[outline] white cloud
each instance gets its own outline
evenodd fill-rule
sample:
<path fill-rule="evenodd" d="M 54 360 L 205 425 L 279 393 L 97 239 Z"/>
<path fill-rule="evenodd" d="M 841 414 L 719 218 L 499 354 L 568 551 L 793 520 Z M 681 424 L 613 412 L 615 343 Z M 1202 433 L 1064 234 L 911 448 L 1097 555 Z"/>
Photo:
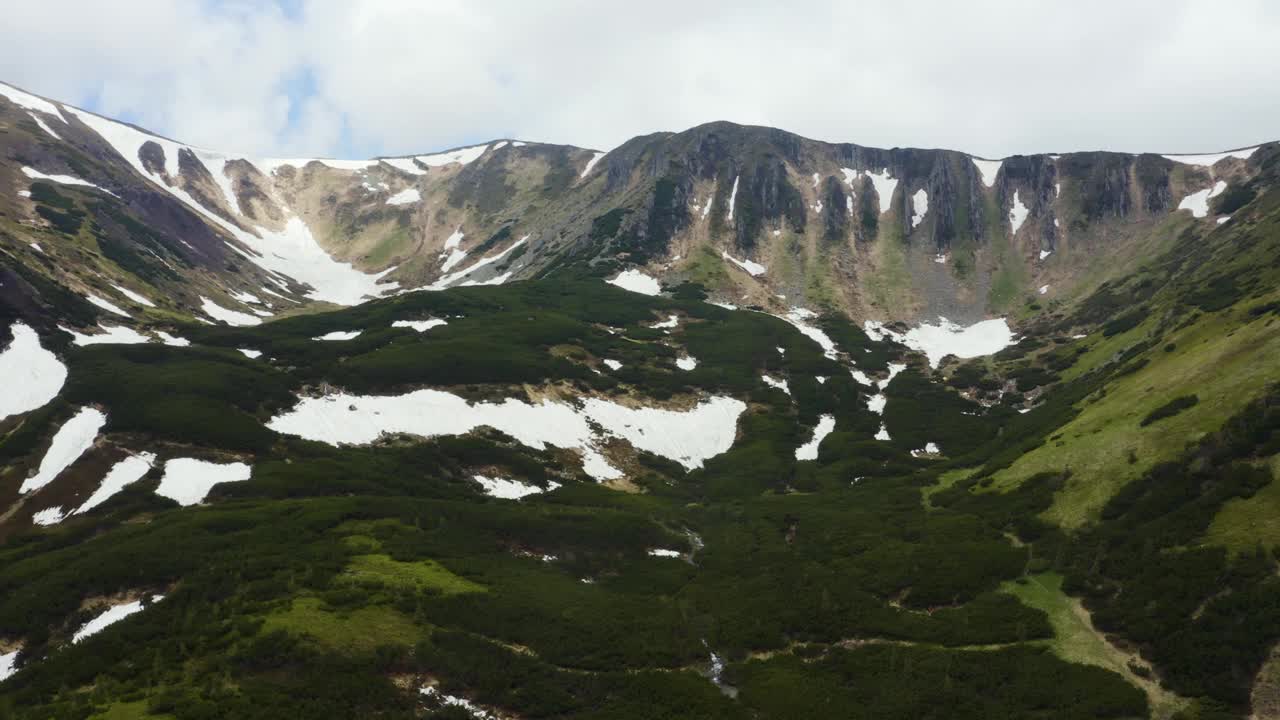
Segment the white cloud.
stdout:
<path fill-rule="evenodd" d="M 1280 95 L 1266 90 L 1280 58 L 1280 6 L 1256 1 L 1029 4 L 1010 1 L 883 3 L 801 2 L 769 5 L 661 0 L 642 4 L 439 0 L 308 0 L 292 19 L 272 3 L 133 0 L 125 3 L 40 2 L 7 8 L 0 57 L 7 79 L 40 94 L 75 101 L 97 98 L 100 109 L 195 144 L 272 155 L 328 155 L 355 148 L 387 154 L 421 152 L 505 136 L 607 149 L 634 135 L 721 119 L 782 127 L 811 137 L 876 146 L 950 147 L 993 158 L 1023 152 L 1102 148 L 1138 151 L 1204 152 L 1275 139 Z M 308 70 L 318 95 L 293 106 L 286 92 L 288 81 Z"/>

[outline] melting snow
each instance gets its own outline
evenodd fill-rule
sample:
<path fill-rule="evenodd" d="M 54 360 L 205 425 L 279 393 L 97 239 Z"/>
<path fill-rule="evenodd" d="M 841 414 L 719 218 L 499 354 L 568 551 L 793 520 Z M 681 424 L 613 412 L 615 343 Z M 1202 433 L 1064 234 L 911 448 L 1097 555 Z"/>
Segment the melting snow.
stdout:
<path fill-rule="evenodd" d="M 1015 190 L 1012 206 L 1009 213 L 1010 222 L 1011 224 L 1012 234 L 1016 234 L 1025 221 L 1028 215 L 1028 208 L 1021 203 L 1019 195 L 1019 191 Z"/>
<path fill-rule="evenodd" d="M 458 280 L 465 277 L 486 266 L 500 261 L 517 248 L 525 244 L 530 235 L 526 235 L 504 250 L 494 255 L 484 257 L 476 262 L 466 269 L 442 276 L 435 281 L 428 289 L 435 290 L 442 290 L 450 286 Z M 482 282 L 472 281 L 463 282 L 458 286 L 479 285 L 488 285 L 501 284 L 509 278 L 512 273 L 507 273 Z M 462 234 L 454 232 L 460 240 Z M 448 239 L 445 244 L 448 248 Z"/>
<path fill-rule="evenodd" d="M 135 613 L 142 611 L 144 607 L 141 600 L 131 602 L 111 607 L 83 625 L 72 637 L 72 643 L 76 643 Z M 156 603 L 163 599 L 164 595 L 152 595 L 149 603 Z"/>
<path fill-rule="evenodd" d="M 1164 158 L 1181 163 L 1209 167 L 1226 158 L 1248 159 L 1259 147 L 1254 147 L 1213 154 L 1185 155 L 1163 155 Z"/>
<path fill-rule="evenodd" d="M 1187 195 L 1180 203 L 1177 209 L 1189 209 L 1195 218 L 1203 218 L 1207 216 L 1209 211 L 1208 200 L 1222 193 L 1226 188 L 1226 182 L 1219 180 L 1212 187 Z"/>
<path fill-rule="evenodd" d="M 519 499 L 526 496 L 554 490 L 561 485 L 553 481 L 548 483 L 548 487 L 545 489 L 535 485 L 525 484 L 511 479 L 485 477 L 477 474 L 472 478 L 481 485 L 485 493 L 491 496 L 506 499 Z"/>
<path fill-rule="evenodd" d="M 289 218 L 283 231 L 276 232 L 257 227 L 257 234 L 246 231 L 211 212 L 181 188 L 168 185 L 163 176 L 149 172 L 141 162 L 138 150 L 147 142 L 157 143 L 164 151 L 167 175 L 171 178 L 178 176 L 178 152 L 186 147 L 84 111 L 67 108 L 94 130 L 143 176 L 184 203 L 253 251 L 246 255 L 251 262 L 266 270 L 293 278 L 312 287 L 309 298 L 344 305 L 352 305 L 396 287 L 395 282 L 380 286 L 379 281 L 384 273 L 369 276 L 349 264 L 336 261 L 320 247 L 303 221 L 297 217 Z M 335 167 L 345 165 L 349 169 L 359 169 L 378 161 L 323 161 Z M 294 161 L 267 161 L 268 166 L 290 164 Z"/>
<path fill-rule="evenodd" d="M 917 227 L 923 220 L 928 210 L 928 193 L 923 189 L 919 189 L 912 197 L 913 216 L 911 217 L 912 228 Z"/>
<path fill-rule="evenodd" d="M 441 693 L 433 685 L 420 688 L 420 694 L 428 697 L 437 698 L 444 706 L 456 706 L 468 713 L 475 720 L 498 720 L 496 716 L 465 698 Z M 585 578 L 582 582 L 588 582 Z"/>
<path fill-rule="evenodd" d="M 56 524 L 61 521 L 64 517 L 61 506 L 56 506 L 39 511 L 33 514 L 32 521 L 35 525 L 47 526 Z"/>
<path fill-rule="evenodd" d="M 651 296 L 659 295 L 661 287 L 657 280 L 636 269 L 630 269 L 607 281 L 608 282 L 625 290 Z"/>
<path fill-rule="evenodd" d="M 877 194 L 881 213 L 885 212 L 889 209 L 898 181 L 890 176 L 889 171 L 886 169 L 880 173 L 875 173 L 867 171 L 865 174 L 872 179 L 873 185 Z"/>
<path fill-rule="evenodd" d="M 420 333 L 424 332 L 434 327 L 440 326 L 448 324 L 446 320 L 440 319 L 432 318 L 425 320 L 401 320 L 393 321 L 392 327 L 401 327 L 410 328 Z"/>
<path fill-rule="evenodd" d="M 669 329 L 677 327 L 679 322 L 679 318 L 676 314 L 669 315 L 667 320 L 652 324 L 648 327 L 655 329 Z"/>
<path fill-rule="evenodd" d="M 778 316 L 793 326 L 802 334 L 811 339 L 823 349 L 824 356 L 833 360 L 837 359 L 837 349 L 833 340 L 822 330 L 805 322 L 818 316 L 816 312 L 803 308 L 791 308 L 785 316 Z"/>
<path fill-rule="evenodd" d="M 344 341 L 351 340 L 359 336 L 363 332 L 358 329 L 353 331 L 332 331 L 323 335 L 311 339 L 318 341 Z"/>
<path fill-rule="evenodd" d="M 41 129 L 54 138 L 58 140 L 61 140 L 60 136 L 49 127 L 39 115 L 29 111 L 28 114 Z"/>
<path fill-rule="evenodd" d="M 15 650 L 5 654 L 0 654 L 0 682 L 14 675 L 17 671 L 16 662 L 21 650 Z M 0 83 L 0 91 L 4 90 L 5 86 Z"/>
<path fill-rule="evenodd" d="M 220 483 L 246 481 L 251 477 L 251 469 L 249 465 L 242 463 L 219 464 L 191 458 L 178 458 L 169 460 L 165 463 L 163 477 L 155 491 L 158 495 L 172 499 L 185 507 L 202 502 L 212 487 Z"/>
<path fill-rule="evenodd" d="M 603 152 L 596 152 L 589 160 L 580 175 L 580 178 L 585 178 L 597 163 L 601 159 L 607 154 Z"/>
<path fill-rule="evenodd" d="M 86 512 L 101 504 L 128 485 L 140 479 L 149 471 L 153 464 L 156 456 L 152 453 L 145 452 L 124 459 L 116 463 L 108 472 L 97 489 L 93 493 L 80 507 L 74 510 L 72 514 L 77 514 Z"/>
<path fill-rule="evenodd" d="M 55 104 L 6 84 L 0 81 L 0 95 L 5 97 L 15 104 L 26 109 L 47 113 L 52 115 L 66 123 L 65 119 Z"/>
<path fill-rule="evenodd" d="M 818 456 L 818 448 L 823 439 L 833 431 L 835 426 L 835 419 L 833 415 L 825 414 L 820 417 L 818 424 L 814 429 L 813 434 L 810 440 L 795 450 L 795 456 L 797 460 L 816 460 Z"/>
<path fill-rule="evenodd" d="M 864 329 L 873 339 L 882 340 L 888 337 L 923 353 L 928 357 L 931 367 L 936 367 L 939 361 L 949 353 L 963 359 L 993 354 L 1014 343 L 1014 337 L 1005 320 L 1001 318 L 983 321 L 964 328 L 939 316 L 938 324 L 922 324 L 904 334 L 895 333 L 872 321 L 864 322 Z"/>
<path fill-rule="evenodd" d="M 201 296 L 201 310 L 214 319 L 233 326 L 253 326 L 261 324 L 261 320 L 252 315 L 231 310 L 222 307 L 205 297 Z"/>
<path fill-rule="evenodd" d="M 386 204 L 391 205 L 399 205 L 416 203 L 421 200 L 421 195 L 418 189 L 414 188 L 408 188 L 397 193 L 391 196 L 386 200 Z"/>
<path fill-rule="evenodd" d="M 131 328 L 123 326 L 109 326 L 100 323 L 98 327 L 104 332 L 90 335 L 82 334 L 60 325 L 59 329 L 73 336 L 73 343 L 78 346 L 85 346 L 101 344 L 140 344 L 150 342 L 151 338 L 142 334 Z"/>
<path fill-rule="evenodd" d="M 764 383 L 769 386 L 781 390 L 791 396 L 791 392 L 788 384 L 785 379 L 778 379 L 766 374 L 762 374 L 761 378 Z"/>
<path fill-rule="evenodd" d="M 185 347 L 192 345 L 190 341 L 184 338 L 170 334 L 164 331 L 157 331 L 157 334 L 160 338 L 163 344 L 170 346 Z"/>
<path fill-rule="evenodd" d="M 764 266 L 749 260 L 739 260 L 733 257 L 726 252 L 722 251 L 722 258 L 730 261 L 753 276 L 758 276 L 763 274 L 767 271 Z"/>
<path fill-rule="evenodd" d="M 479 145 L 447 152 L 414 157 L 417 161 L 429 167 L 439 167 L 455 163 L 465 165 L 479 158 L 487 149 L 488 145 Z"/>
<path fill-rule="evenodd" d="M 144 296 L 127 288 L 113 284 L 112 287 L 117 291 L 131 300 L 147 307 L 153 308 L 157 307 L 154 303 Z"/>
<path fill-rule="evenodd" d="M 360 396 L 341 393 L 319 398 L 301 398 L 294 409 L 276 416 L 267 425 L 275 431 L 335 445 L 343 443 L 368 444 L 385 432 L 404 432 L 426 437 L 464 434 L 485 425 L 507 433 L 526 446 L 541 450 L 547 445 L 583 451 L 585 468 L 595 477 L 621 475 L 601 458 L 595 445 L 609 435 L 627 439 L 636 447 L 672 459 L 691 469 L 700 467 L 705 459 L 729 450 L 736 434 L 737 417 L 747 408 L 743 402 L 727 397 L 713 397 L 686 411 L 626 407 L 598 399 L 587 399 L 580 409 L 565 403 L 546 401 L 533 404 L 514 399 L 492 402 L 470 403 L 460 397 L 440 390 L 424 389 L 397 396 Z M 589 422 L 594 422 L 602 429 L 596 432 Z"/>
<path fill-rule="evenodd" d="M 30 178 L 34 180 L 46 180 L 65 185 L 84 186 L 96 189 L 106 193 L 114 197 L 118 197 L 113 193 L 99 186 L 72 176 L 64 175 L 48 175 L 29 167 L 23 167 L 22 172 Z"/>
<path fill-rule="evenodd" d="M 38 334 L 24 323 L 16 322 L 10 326 L 12 341 L 0 354 L 0 378 L 4 379 L 5 392 L 0 392 L 0 420 L 41 407 L 56 397 L 67 377 L 67 369 L 52 352 L 41 347 Z"/>
<path fill-rule="evenodd" d="M 997 179 L 998 173 L 1002 164 L 1002 160 L 985 160 L 972 157 L 971 160 L 977 168 L 984 184 L 988 188 L 993 187 Z"/>
<path fill-rule="evenodd" d="M 735 176 L 735 178 L 731 193 L 727 215 L 728 220 L 732 221 L 733 217 L 736 195 L 739 184 L 739 176 Z"/>
<path fill-rule="evenodd" d="M 695 357 L 686 355 L 677 359 L 675 364 L 680 370 L 691 371 L 695 369 L 698 363 Z"/>
<path fill-rule="evenodd" d="M 117 306 L 104 299 L 89 293 L 85 293 L 85 298 L 92 304 L 102 309 L 125 318 L 130 318 L 129 314 Z"/>
<path fill-rule="evenodd" d="M 19 490 L 20 494 L 40 489 L 52 481 L 91 447 L 100 430 L 106 421 L 106 416 L 94 408 L 84 407 L 58 429 L 40 464 L 37 474 L 24 480 Z"/>

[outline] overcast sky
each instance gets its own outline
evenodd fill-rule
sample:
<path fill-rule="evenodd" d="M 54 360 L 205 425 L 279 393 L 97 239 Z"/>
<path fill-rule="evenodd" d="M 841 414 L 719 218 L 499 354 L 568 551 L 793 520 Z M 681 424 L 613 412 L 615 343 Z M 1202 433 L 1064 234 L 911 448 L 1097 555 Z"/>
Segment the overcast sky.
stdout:
<path fill-rule="evenodd" d="M 609 149 L 631 136 L 722 119 L 779 127 L 814 138 L 876 146 L 947 147 L 986 156 L 1091 149 L 1178 152 L 1221 150 L 1280 138 L 1280 3 L 1176 0 L 1136 1 L 805 2 L 482 0 L 40 0 L 6 4 L 0 35 L 0 79 L 200 146 L 271 156 L 361 157 L 431 151 L 504 136 Z"/>

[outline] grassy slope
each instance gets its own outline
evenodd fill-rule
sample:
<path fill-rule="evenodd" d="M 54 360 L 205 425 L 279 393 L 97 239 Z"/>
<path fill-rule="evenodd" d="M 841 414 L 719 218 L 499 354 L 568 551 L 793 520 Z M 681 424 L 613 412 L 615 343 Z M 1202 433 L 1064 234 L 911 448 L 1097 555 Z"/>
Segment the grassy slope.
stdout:
<path fill-rule="evenodd" d="M 1280 380 L 1280 364 L 1259 361 L 1263 358 L 1280 356 L 1280 335 L 1263 320 L 1251 322 L 1223 338 L 1221 318 L 1210 314 L 1191 327 L 1164 338 L 1178 347 L 1172 352 L 1152 351 L 1150 364 L 1140 372 L 1110 382 L 1104 398 L 1085 405 L 1082 413 L 1058 431 L 1060 438 L 1046 443 L 995 475 L 997 486 L 1010 487 L 1039 472 L 1069 470 L 1074 474 L 1045 517 L 1069 529 L 1095 519 L 1098 512 L 1115 490 L 1156 464 L 1174 458 L 1189 444 L 1215 429 L 1254 398 L 1262 386 Z M 1202 402 L 1185 412 L 1145 427 L 1137 425 L 1147 413 L 1177 396 L 1196 393 Z M 1143 330 L 1142 326 L 1112 340 L 1118 347 L 1136 341 Z M 1130 452 L 1137 459 L 1130 463 Z"/>
<path fill-rule="evenodd" d="M 1026 576 L 1025 581 L 1004 583 L 1001 590 L 1013 595 L 1025 604 L 1046 612 L 1054 631 L 1054 639 L 1049 643 L 1055 654 L 1068 661 L 1102 667 L 1118 674 L 1147 694 L 1154 718 L 1167 718 L 1187 704 L 1186 700 L 1160 687 L 1158 683 L 1135 674 L 1130 667 L 1130 663 L 1145 665 L 1136 653 L 1121 649 L 1107 640 L 1103 633 L 1094 627 L 1088 612 L 1077 598 L 1068 597 L 1062 590 L 1063 577 L 1055 572 Z"/>
<path fill-rule="evenodd" d="M 1259 545 L 1265 548 L 1280 546 L 1280 455 L 1271 456 L 1269 464 L 1273 480 L 1249 499 L 1236 498 L 1229 501 L 1220 509 L 1204 537 L 1205 544 L 1224 546 L 1236 551 L 1250 551 Z"/>

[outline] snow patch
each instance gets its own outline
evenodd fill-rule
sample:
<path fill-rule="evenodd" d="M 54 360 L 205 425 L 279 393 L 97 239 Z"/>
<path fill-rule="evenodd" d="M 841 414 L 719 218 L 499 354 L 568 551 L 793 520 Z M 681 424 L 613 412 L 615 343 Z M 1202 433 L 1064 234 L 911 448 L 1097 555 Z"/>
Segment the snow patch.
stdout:
<path fill-rule="evenodd" d="M 818 448 L 823 439 L 833 431 L 835 426 L 835 419 L 833 415 L 825 414 L 820 417 L 810 440 L 795 450 L 795 459 L 800 460 L 816 460 L 818 456 Z"/>
<path fill-rule="evenodd" d="M 65 382 L 67 375 L 67 369 L 54 354 L 41 346 L 38 334 L 27 325 L 17 321 L 10 326 L 12 341 L 0 353 L 0 378 L 3 378 L 4 391 L 0 393 L 0 420 L 36 409 L 43 406 L 55 398 Z"/>
<path fill-rule="evenodd" d="M 113 284 L 112 286 L 115 290 L 131 300 L 147 307 L 153 308 L 157 307 L 154 303 L 144 296 L 125 287 Z"/>
<path fill-rule="evenodd" d="M 201 310 L 214 319 L 232 326 L 255 326 L 261 324 L 261 320 L 250 314 L 242 313 L 221 307 L 208 298 L 201 296 Z"/>
<path fill-rule="evenodd" d="M 928 357 L 931 367 L 936 367 L 942 358 L 951 353 L 963 359 L 993 354 L 1014 343 L 1014 336 L 1004 318 L 983 321 L 967 327 L 957 325 L 940 316 L 937 324 L 922 324 L 903 334 L 894 332 L 873 321 L 865 321 L 864 330 L 872 339 L 882 340 L 889 338 L 923 353 Z"/>
<path fill-rule="evenodd" d="M 730 261 L 753 276 L 758 276 L 763 274 L 767 271 L 764 266 L 749 260 L 739 260 L 733 257 L 726 252 L 722 251 L 722 258 Z"/>
<path fill-rule="evenodd" d="M 865 172 L 866 176 L 870 177 L 877 195 L 881 213 L 885 213 L 889 209 L 898 181 L 890 176 L 888 169 L 884 169 L 881 173 L 876 173 L 868 171 Z"/>
<path fill-rule="evenodd" d="M 190 341 L 184 338 L 170 334 L 164 331 L 157 331 L 157 334 L 164 345 L 179 347 L 186 347 L 191 345 Z"/>
<path fill-rule="evenodd" d="M 686 355 L 677 359 L 675 364 L 680 370 L 691 371 L 697 367 L 698 362 L 696 358 Z"/>
<path fill-rule="evenodd" d="M 817 317 L 817 313 L 804 308 L 792 308 L 783 316 L 776 316 L 792 325 L 802 334 L 817 343 L 823 350 L 824 356 L 832 360 L 837 359 L 837 347 L 833 340 L 822 330 L 807 323 L 807 321 Z"/>
<path fill-rule="evenodd" d="M 17 105 L 25 109 L 38 111 L 52 115 L 66 123 L 65 118 L 54 103 L 48 101 L 20 90 L 0 81 L 0 95 Z"/>
<path fill-rule="evenodd" d="M 629 269 L 621 273 L 607 282 L 628 291 L 651 296 L 657 296 L 661 290 L 658 280 L 636 269 Z"/>
<path fill-rule="evenodd" d="M 97 633 L 109 626 L 131 615 L 146 609 L 141 600 L 137 600 L 132 602 L 113 606 L 103 612 L 83 625 L 73 636 L 71 642 L 78 643 L 84 639 Z M 149 604 L 153 604 L 162 600 L 164 595 L 152 595 Z"/>
<path fill-rule="evenodd" d="M 397 193 L 391 196 L 386 200 L 386 204 L 391 205 L 400 205 L 416 203 L 421 200 L 421 195 L 418 189 L 414 188 L 408 188 Z"/>
<path fill-rule="evenodd" d="M 112 466 L 98 487 L 80 507 L 74 510 L 72 514 L 78 514 L 86 512 L 101 504 L 130 484 L 142 478 L 151 469 L 156 457 L 153 453 L 146 452 L 123 459 Z"/>
<path fill-rule="evenodd" d="M 608 479 L 622 475 L 601 458 L 596 445 L 610 436 L 629 440 L 635 447 L 675 460 L 690 470 L 701 466 L 705 460 L 728 450 L 735 439 L 738 416 L 746 409 L 746 404 L 733 398 L 717 396 L 703 401 L 690 411 L 676 411 L 654 408 L 633 408 L 594 398 L 585 400 L 581 407 L 545 400 L 533 404 L 510 398 L 499 402 L 471 403 L 451 393 L 426 388 L 397 396 L 362 396 L 340 393 L 318 398 L 301 398 L 294 408 L 269 420 L 268 427 L 278 432 L 332 444 L 369 444 L 386 432 L 401 432 L 427 437 L 465 434 L 481 426 L 490 426 L 537 450 L 551 446 L 578 450 L 584 454 L 584 468 L 594 477 Z"/>
<path fill-rule="evenodd" d="M 262 356 L 262 351 L 244 348 L 239 348 L 236 350 L 246 357 L 250 359 L 256 359 Z"/>
<path fill-rule="evenodd" d="M 28 114 L 37 125 L 44 131 L 55 139 L 62 140 L 58 134 L 54 131 L 51 128 L 39 115 L 29 111 Z"/>
<path fill-rule="evenodd" d="M 775 378 L 767 374 L 762 374 L 761 377 L 762 381 L 769 386 L 781 390 L 790 396 L 791 394 L 788 383 L 785 379 L 781 379 Z"/>
<path fill-rule="evenodd" d="M 727 220 L 732 221 L 733 217 L 736 195 L 739 185 L 740 176 L 735 176 L 735 178 L 731 193 L 727 215 Z"/>
<path fill-rule="evenodd" d="M 874 437 L 877 440 L 888 441 L 892 440 L 887 430 L 887 426 L 882 422 L 880 427 Z"/>
<path fill-rule="evenodd" d="M 1022 204 L 1019 195 L 1019 191 L 1015 190 L 1012 207 L 1009 212 L 1012 234 L 1016 234 L 1025 221 L 1029 212 L 1028 208 Z"/>
<path fill-rule="evenodd" d="M 544 488 L 534 485 L 526 484 L 513 480 L 501 478 L 492 478 L 476 474 L 472 478 L 481 485 L 485 493 L 491 496 L 506 499 L 519 499 L 534 494 L 555 490 L 561 485 L 553 481 L 548 481 L 548 487 Z"/>
<path fill-rule="evenodd" d="M 402 320 L 392 321 L 391 327 L 398 327 L 409 328 L 421 333 L 435 327 L 449 324 L 443 319 L 431 318 L 426 320 Z"/>
<path fill-rule="evenodd" d="M 56 506 L 39 511 L 33 514 L 32 519 L 33 524 L 44 526 L 48 526 L 56 524 L 61 521 L 64 517 L 61 506 Z"/>
<path fill-rule="evenodd" d="M 21 171 L 30 178 L 34 180 L 45 180 L 64 185 L 83 186 L 99 190 L 115 197 L 119 197 L 116 194 L 99 186 L 72 176 L 66 175 L 48 175 L 29 167 L 24 166 Z"/>
<path fill-rule="evenodd" d="M 1050 287 L 1048 284 L 1040 286 L 1038 290 L 1038 294 L 1043 295 L 1047 294 Z"/>
<path fill-rule="evenodd" d="M 1039 252 L 1039 260 L 1043 261 L 1052 254 L 1052 250 L 1043 250 Z"/>
<path fill-rule="evenodd" d="M 4 681 L 15 674 L 18 670 L 16 663 L 21 650 L 14 650 L 14 651 L 0 655 L 0 682 Z M 0 92 L 4 89 L 4 85 L 0 84 Z"/>
<path fill-rule="evenodd" d="M 442 276 L 426 289 L 435 290 L 442 290 L 447 288 L 457 281 L 488 265 L 498 262 L 519 247 L 525 244 L 530 235 L 526 235 L 519 240 L 497 254 L 482 258 L 466 269 Z M 508 273 L 483 281 L 468 281 L 460 283 L 458 286 L 503 284 L 512 274 Z M 461 233 L 454 234 L 461 238 Z"/>
<path fill-rule="evenodd" d="M 596 152 L 588 161 L 580 175 L 580 178 L 585 178 L 599 161 L 601 159 L 607 154 L 603 152 Z"/>
<path fill-rule="evenodd" d="M 917 227 L 923 220 L 928 211 L 928 193 L 923 189 L 919 189 L 912 197 L 913 214 L 911 220 L 912 228 Z"/>
<path fill-rule="evenodd" d="M 106 416 L 95 408 L 85 407 L 63 424 L 55 434 L 49 447 L 41 461 L 37 474 L 24 480 L 19 489 L 21 495 L 41 488 L 53 481 L 62 472 L 91 447 L 100 430 L 106 422 Z"/>
<path fill-rule="evenodd" d="M 1260 146 L 1212 154 L 1204 154 L 1180 155 L 1176 154 L 1164 155 L 1162 157 L 1179 163 L 1209 167 L 1226 158 L 1237 158 L 1246 161 Z"/>
<path fill-rule="evenodd" d="M 90 293 L 86 293 L 84 296 L 90 303 L 102 309 L 112 313 L 127 318 L 131 316 L 122 309 L 106 300 Z"/>
<path fill-rule="evenodd" d="M 612 370 L 616 371 L 622 368 L 624 364 L 619 361 L 612 359 L 605 359 L 601 362 L 605 365 Z"/>
<path fill-rule="evenodd" d="M 172 499 L 184 506 L 196 504 L 204 500 L 211 488 L 219 483 L 247 481 L 251 476 L 251 469 L 249 465 L 239 462 L 221 464 L 190 458 L 174 458 L 165 463 L 163 477 L 155 491 L 158 495 Z"/>
<path fill-rule="evenodd" d="M 78 346 L 86 346 L 102 344 L 140 344 L 150 342 L 151 338 L 131 328 L 123 326 L 108 326 L 100 323 L 98 327 L 104 332 L 90 335 L 82 334 L 59 324 L 59 329 L 73 336 L 73 343 Z"/>
<path fill-rule="evenodd" d="M 988 188 L 993 187 L 997 179 L 999 171 L 1002 165 L 1002 160 L 987 160 L 971 157 L 972 161 L 979 171 L 983 184 Z"/>
<path fill-rule="evenodd" d="M 682 554 L 680 551 L 676 550 L 660 548 L 647 549 L 647 554 L 652 557 L 675 558 L 679 558 Z"/>
<path fill-rule="evenodd" d="M 332 331 L 323 335 L 311 338 L 317 341 L 346 341 L 354 339 L 362 334 L 362 330 L 344 331 Z"/>
<path fill-rule="evenodd" d="M 440 153 L 414 157 L 417 161 L 429 167 L 440 167 L 453 164 L 465 165 L 481 157 L 488 148 L 486 144 Z"/>
<path fill-rule="evenodd" d="M 1203 218 L 1207 216 L 1209 211 L 1208 200 L 1222 193 L 1226 188 L 1226 182 L 1219 180 L 1212 187 L 1188 195 L 1179 203 L 1178 210 L 1186 209 L 1191 211 L 1194 217 Z"/>

